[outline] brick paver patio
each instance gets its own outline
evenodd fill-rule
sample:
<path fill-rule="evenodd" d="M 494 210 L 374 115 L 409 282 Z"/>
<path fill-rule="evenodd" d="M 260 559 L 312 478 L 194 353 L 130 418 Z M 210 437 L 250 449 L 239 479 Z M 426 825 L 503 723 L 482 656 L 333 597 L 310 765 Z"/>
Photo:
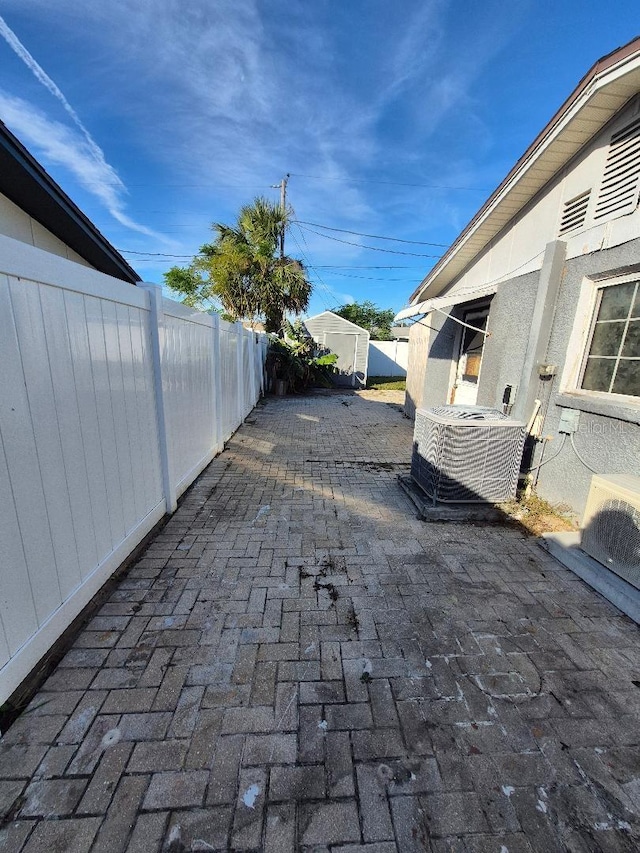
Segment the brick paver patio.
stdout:
<path fill-rule="evenodd" d="M 472 853 L 632 851 L 640 847 L 640 636 L 633 624 L 515 529 L 493 526 L 424 524 L 396 483 L 411 454 L 412 425 L 381 393 L 272 400 L 258 408 L 186 496 L 179 510 L 80 636 L 31 704 L 0 742 L 0 851 L 71 853 L 243 850 L 390 853 L 397 850 Z"/>

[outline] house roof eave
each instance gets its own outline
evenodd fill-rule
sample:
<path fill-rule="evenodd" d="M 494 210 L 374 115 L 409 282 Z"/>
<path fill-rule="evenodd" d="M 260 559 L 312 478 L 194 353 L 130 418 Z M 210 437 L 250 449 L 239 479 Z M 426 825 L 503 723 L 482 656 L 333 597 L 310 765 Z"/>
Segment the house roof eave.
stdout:
<path fill-rule="evenodd" d="M 488 244 L 580 150 L 640 89 L 640 36 L 597 61 L 582 79 L 576 88 L 519 159 L 503 180 L 411 295 L 410 304 L 437 296 L 459 276 Z"/>
<path fill-rule="evenodd" d="M 4 124 L 0 120 L 0 191 L 8 198 L 90 264 L 101 272 L 134 284 L 143 280 L 120 254 Z"/>

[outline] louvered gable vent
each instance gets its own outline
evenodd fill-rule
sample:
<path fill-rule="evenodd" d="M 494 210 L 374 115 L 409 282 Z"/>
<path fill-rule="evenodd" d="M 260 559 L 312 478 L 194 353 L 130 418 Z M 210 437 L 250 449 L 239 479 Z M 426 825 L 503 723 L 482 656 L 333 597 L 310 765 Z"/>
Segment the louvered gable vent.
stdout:
<path fill-rule="evenodd" d="M 612 215 L 620 215 L 632 212 L 637 207 L 640 179 L 640 117 L 612 136 L 602 182 L 594 216 L 595 220 Z"/>
<path fill-rule="evenodd" d="M 571 230 L 581 227 L 585 221 L 591 190 L 589 189 L 578 196 L 566 202 L 565 202 L 559 229 L 559 234 L 561 235 Z"/>

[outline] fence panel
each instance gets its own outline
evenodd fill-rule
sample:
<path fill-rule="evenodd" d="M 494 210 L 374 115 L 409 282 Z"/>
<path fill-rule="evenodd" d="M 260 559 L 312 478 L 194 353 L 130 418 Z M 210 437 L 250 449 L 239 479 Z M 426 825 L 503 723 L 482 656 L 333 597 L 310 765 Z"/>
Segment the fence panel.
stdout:
<path fill-rule="evenodd" d="M 369 376 L 406 376 L 409 356 L 409 345 L 407 341 L 369 341 L 368 372 Z"/>
<path fill-rule="evenodd" d="M 237 349 L 238 331 L 236 325 L 221 320 L 220 325 L 221 388 L 222 398 L 221 402 L 222 416 L 222 441 L 226 441 L 231 436 L 239 421 L 237 411 L 238 368 Z"/>
<path fill-rule="evenodd" d="M 0 235 L 0 602 L 0 705 L 14 691 L 115 570 L 216 453 L 258 400 L 266 348 L 266 337 L 202 314 L 88 268 Z"/>
<path fill-rule="evenodd" d="M 194 312 L 175 302 L 165 299 L 163 303 L 164 321 L 162 348 L 162 364 L 169 446 L 174 476 L 174 486 L 179 496 L 215 454 L 218 444 L 215 426 L 215 393 L 214 370 L 211 354 L 214 331 L 212 318 L 205 314 Z"/>
<path fill-rule="evenodd" d="M 148 358 L 149 316 L 144 292 L 60 258 L 43 259 L 44 252 L 20 244 L 18 255 L 7 237 L 0 272 L 0 497 L 0 533 L 3 557 L 0 567 L 0 679 L 0 704 L 5 700 L 142 537 L 165 512 L 160 482 L 155 406 Z"/>

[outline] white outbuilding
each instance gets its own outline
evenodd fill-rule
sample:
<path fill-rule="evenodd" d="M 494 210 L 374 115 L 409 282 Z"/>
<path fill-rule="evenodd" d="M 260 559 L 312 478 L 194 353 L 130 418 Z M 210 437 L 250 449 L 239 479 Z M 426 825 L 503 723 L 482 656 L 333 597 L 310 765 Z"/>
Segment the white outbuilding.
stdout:
<path fill-rule="evenodd" d="M 370 332 L 330 311 L 325 311 L 304 321 L 304 325 L 312 338 L 322 348 L 338 355 L 336 366 L 340 372 L 336 380 L 339 385 L 356 388 L 366 387 Z"/>

